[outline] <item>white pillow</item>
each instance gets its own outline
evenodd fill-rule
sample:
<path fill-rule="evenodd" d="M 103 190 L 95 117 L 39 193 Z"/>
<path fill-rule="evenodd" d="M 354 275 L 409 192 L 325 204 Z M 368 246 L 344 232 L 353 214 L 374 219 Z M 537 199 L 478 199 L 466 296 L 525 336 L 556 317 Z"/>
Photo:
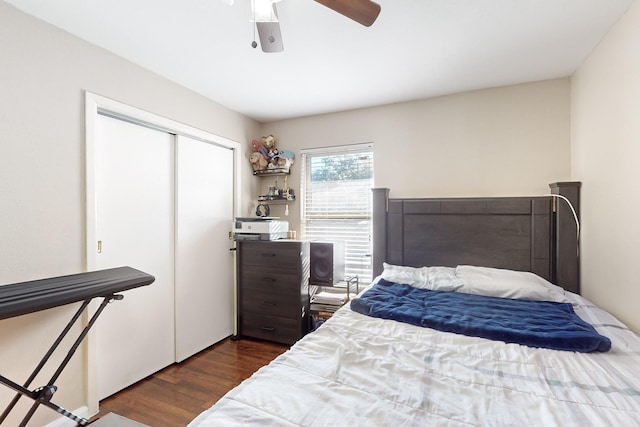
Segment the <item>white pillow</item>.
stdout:
<path fill-rule="evenodd" d="M 382 278 L 390 282 L 410 285 L 419 288 L 424 288 L 427 281 L 425 268 L 420 268 L 405 266 L 400 266 L 384 263 L 383 264 L 383 271 L 381 275 Z"/>
<path fill-rule="evenodd" d="M 425 287 L 432 290 L 445 291 L 455 291 L 463 286 L 463 282 L 456 276 L 455 268 L 450 267 L 432 266 L 430 267 L 425 267 L 427 274 L 427 283 Z"/>
<path fill-rule="evenodd" d="M 462 281 L 463 285 L 457 292 L 499 297 L 540 301 L 569 302 L 564 293 L 564 289 L 552 284 L 534 273 L 502 269 L 461 265 L 455 268 L 455 275 Z"/>
<path fill-rule="evenodd" d="M 462 281 L 455 275 L 455 268 L 434 266 L 432 267 L 422 267 L 418 268 L 414 267 L 394 265 L 383 263 L 384 268 L 381 277 L 389 282 L 407 284 L 414 287 L 432 290 L 447 291 L 454 291 L 463 285 Z"/>

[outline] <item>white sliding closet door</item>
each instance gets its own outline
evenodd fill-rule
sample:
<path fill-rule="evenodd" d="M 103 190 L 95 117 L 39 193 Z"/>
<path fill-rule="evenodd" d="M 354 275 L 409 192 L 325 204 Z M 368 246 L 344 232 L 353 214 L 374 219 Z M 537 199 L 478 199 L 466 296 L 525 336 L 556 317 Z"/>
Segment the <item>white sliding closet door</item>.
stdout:
<path fill-rule="evenodd" d="M 98 391 L 101 399 L 114 393 L 174 362 L 174 163 L 174 135 L 104 116 L 99 114 L 96 119 L 95 146 L 96 151 L 97 237 L 103 248 L 96 258 L 97 269 L 127 265 L 153 275 L 157 279 L 151 285 L 124 292 L 124 300 L 114 302 L 108 306 L 97 323 Z"/>
<path fill-rule="evenodd" d="M 177 153 L 176 278 L 175 306 L 176 314 L 176 361 L 181 361 L 232 334 L 233 314 L 233 254 L 228 250 L 231 246 L 228 235 L 233 217 L 233 150 L 183 136 L 179 136 Z"/>

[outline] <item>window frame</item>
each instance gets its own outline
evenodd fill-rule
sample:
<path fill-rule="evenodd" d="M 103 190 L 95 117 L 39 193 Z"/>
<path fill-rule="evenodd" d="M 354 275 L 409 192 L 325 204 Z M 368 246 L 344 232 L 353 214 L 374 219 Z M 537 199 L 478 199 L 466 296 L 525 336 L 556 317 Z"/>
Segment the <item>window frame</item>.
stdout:
<path fill-rule="evenodd" d="M 374 143 L 362 143 L 339 146 L 323 147 L 301 150 L 300 205 L 300 220 L 301 238 L 312 240 L 345 240 L 345 272 L 347 277 L 357 275 L 361 283 L 368 283 L 372 278 L 372 195 L 371 190 L 374 186 Z M 370 187 L 367 194 L 368 205 L 365 211 L 358 209 L 348 212 L 333 212 L 323 218 L 330 221 L 343 221 L 347 224 L 339 224 L 343 227 L 348 227 L 349 221 L 357 221 L 360 228 L 366 228 L 367 238 L 359 238 L 347 240 L 342 236 L 325 235 L 321 237 L 309 235 L 309 229 L 313 221 L 322 221 L 322 216 L 310 216 L 308 211 L 309 205 L 308 193 L 311 180 L 310 162 L 312 158 L 346 155 L 360 153 L 370 156 L 370 166 L 371 170 Z M 361 230 L 355 234 L 362 234 L 363 230 Z M 358 195 L 364 195 L 364 191 Z"/>

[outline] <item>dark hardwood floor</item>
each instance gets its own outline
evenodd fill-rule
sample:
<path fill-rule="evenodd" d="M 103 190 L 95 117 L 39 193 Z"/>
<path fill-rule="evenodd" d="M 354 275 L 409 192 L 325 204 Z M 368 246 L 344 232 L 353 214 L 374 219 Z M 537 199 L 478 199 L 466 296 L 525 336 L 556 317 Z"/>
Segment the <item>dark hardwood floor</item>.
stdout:
<path fill-rule="evenodd" d="M 180 363 L 172 365 L 112 396 L 100 402 L 100 413 L 91 419 L 91 422 L 110 412 L 153 427 L 170 427 L 185 426 L 201 412 L 211 406 L 228 391 L 250 376 L 254 372 L 288 349 L 286 345 L 257 340 L 243 339 L 236 341 L 227 339 Z"/>

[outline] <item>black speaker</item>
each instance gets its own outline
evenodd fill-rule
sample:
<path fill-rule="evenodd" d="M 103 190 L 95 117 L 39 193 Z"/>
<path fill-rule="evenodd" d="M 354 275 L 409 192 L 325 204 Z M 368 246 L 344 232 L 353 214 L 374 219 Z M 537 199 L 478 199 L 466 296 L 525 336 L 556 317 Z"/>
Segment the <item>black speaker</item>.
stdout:
<path fill-rule="evenodd" d="M 338 241 L 310 241 L 310 277 L 309 282 L 311 285 L 330 286 L 334 286 L 336 283 L 345 279 L 345 259 L 344 242 Z"/>

